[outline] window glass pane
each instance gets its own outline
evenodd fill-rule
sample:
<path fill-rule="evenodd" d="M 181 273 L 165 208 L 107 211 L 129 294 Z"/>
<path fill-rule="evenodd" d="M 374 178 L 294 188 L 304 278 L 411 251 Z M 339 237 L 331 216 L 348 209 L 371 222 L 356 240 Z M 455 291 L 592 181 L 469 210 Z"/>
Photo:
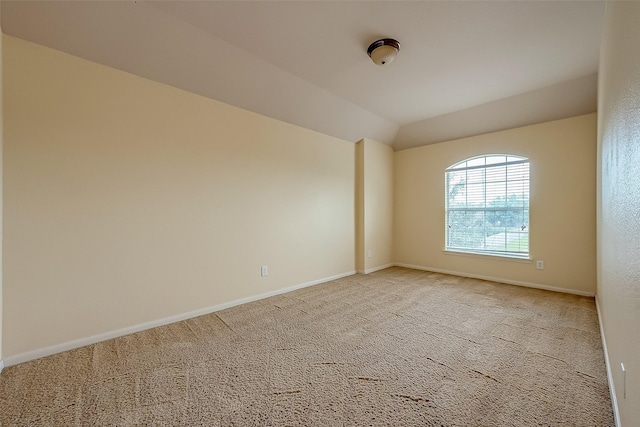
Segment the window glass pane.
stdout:
<path fill-rule="evenodd" d="M 475 183 L 480 183 L 484 182 L 485 176 L 485 170 L 483 169 L 472 169 L 467 171 L 467 175 L 466 179 L 468 184 Z"/>
<path fill-rule="evenodd" d="M 460 183 L 462 183 L 466 181 L 466 172 L 464 171 L 453 171 L 448 173 L 448 178 L 450 185 L 454 185 Z"/>
<path fill-rule="evenodd" d="M 487 207 L 502 207 L 506 206 L 506 182 L 502 181 L 503 182 L 486 182 L 486 191 Z"/>
<path fill-rule="evenodd" d="M 517 164 L 513 165 L 507 165 L 507 180 L 517 180 L 528 179 L 529 169 L 527 164 Z"/>
<path fill-rule="evenodd" d="M 492 236 L 498 233 L 504 232 L 506 227 L 505 226 L 506 222 L 505 215 L 505 210 L 494 209 L 487 212 L 486 216 L 487 220 L 487 236 Z"/>
<path fill-rule="evenodd" d="M 463 211 L 452 211 L 448 213 L 448 219 L 449 245 L 453 247 L 465 247 L 466 225 L 466 213 Z"/>
<path fill-rule="evenodd" d="M 521 219 L 521 227 L 522 231 L 526 231 L 528 234 L 529 226 L 529 210 L 525 208 L 522 212 Z"/>
<path fill-rule="evenodd" d="M 507 157 L 505 156 L 488 156 L 490 157 L 486 157 L 486 164 L 488 165 L 498 163 L 505 163 L 507 159 Z"/>
<path fill-rule="evenodd" d="M 487 250 L 495 251 L 499 251 L 505 247 L 506 237 L 506 233 L 504 232 L 504 228 L 496 227 L 498 228 L 492 228 L 488 234 L 487 232 L 486 247 Z"/>
<path fill-rule="evenodd" d="M 465 215 L 465 225 L 466 227 L 464 239 L 464 247 L 475 249 L 482 249 L 484 241 L 483 225 L 484 221 L 484 213 L 476 211 L 467 211 Z"/>
<path fill-rule="evenodd" d="M 450 169 L 455 169 L 466 168 L 467 166 L 467 162 L 465 161 L 463 161 L 451 167 Z"/>
<path fill-rule="evenodd" d="M 504 165 L 500 166 L 494 166 L 486 168 L 486 182 L 505 181 L 507 178 L 507 173 L 506 175 L 507 166 Z"/>
<path fill-rule="evenodd" d="M 471 159 L 467 160 L 467 166 L 470 167 L 477 166 L 481 166 L 485 165 L 485 157 L 481 157 L 479 158 Z"/>
<path fill-rule="evenodd" d="M 508 181 L 507 184 L 507 189 L 506 198 L 508 207 L 522 207 L 526 206 L 525 202 L 526 204 L 528 198 L 525 193 L 523 187 L 524 181 L 514 181 L 516 182 Z"/>
<path fill-rule="evenodd" d="M 527 216 L 528 214 L 529 202 L 530 194 L 530 190 L 528 184 L 523 190 L 522 196 L 524 200 L 523 206 L 527 208 Z"/>
<path fill-rule="evenodd" d="M 522 233 L 506 232 L 506 250 L 513 252 L 518 252 L 522 251 L 528 247 L 528 233 Z"/>
<path fill-rule="evenodd" d="M 449 185 L 447 190 L 447 194 L 449 207 L 464 207 L 466 204 L 466 197 L 467 199 L 466 191 L 466 187 L 463 180 L 453 180 L 449 179 Z"/>
<path fill-rule="evenodd" d="M 469 184 L 466 186 L 467 192 L 467 207 L 472 207 L 476 208 L 485 206 L 484 186 L 481 182 L 477 184 Z"/>

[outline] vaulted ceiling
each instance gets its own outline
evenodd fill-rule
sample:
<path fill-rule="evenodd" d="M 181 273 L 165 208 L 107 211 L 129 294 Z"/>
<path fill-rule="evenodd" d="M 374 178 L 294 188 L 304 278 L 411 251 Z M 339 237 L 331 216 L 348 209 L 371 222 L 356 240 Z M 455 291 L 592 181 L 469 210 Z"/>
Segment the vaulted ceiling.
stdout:
<path fill-rule="evenodd" d="M 604 1 L 319 1 L 279 2 L 271 1 L 126 1 L 54 1 L 2 1 L 2 32 L 265 115 L 351 141 L 369 137 L 400 149 L 591 112 L 596 110 L 597 72 Z M 375 66 L 365 53 L 369 43 L 384 36 L 399 39 L 402 49 L 394 62 L 383 67 Z"/>

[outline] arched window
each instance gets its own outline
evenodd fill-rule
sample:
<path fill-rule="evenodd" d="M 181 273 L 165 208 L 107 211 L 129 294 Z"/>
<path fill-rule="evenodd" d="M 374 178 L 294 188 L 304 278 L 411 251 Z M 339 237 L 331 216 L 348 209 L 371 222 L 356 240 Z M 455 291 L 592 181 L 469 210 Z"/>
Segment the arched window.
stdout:
<path fill-rule="evenodd" d="M 530 190 L 529 159 L 522 157 L 502 154 L 477 157 L 464 160 L 449 167 L 445 170 L 446 212 L 446 250 L 521 258 L 529 258 L 529 196 Z"/>

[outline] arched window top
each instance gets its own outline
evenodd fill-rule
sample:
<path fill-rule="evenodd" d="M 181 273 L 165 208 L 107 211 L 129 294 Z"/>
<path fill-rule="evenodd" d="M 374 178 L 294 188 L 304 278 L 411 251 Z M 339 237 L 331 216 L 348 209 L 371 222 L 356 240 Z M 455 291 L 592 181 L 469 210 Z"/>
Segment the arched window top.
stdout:
<path fill-rule="evenodd" d="M 498 154 L 494 154 L 490 155 L 479 156 L 467 159 L 466 159 L 451 166 L 446 169 L 447 171 L 454 170 L 476 168 L 481 168 L 489 166 L 499 166 L 514 163 L 528 162 L 528 159 L 524 157 L 512 155 Z"/>
<path fill-rule="evenodd" d="M 530 190 L 529 159 L 524 157 L 505 154 L 492 154 L 465 159 L 445 169 L 445 232 L 445 249 L 448 251 L 474 253 L 521 258 L 529 258 L 529 194 Z"/>

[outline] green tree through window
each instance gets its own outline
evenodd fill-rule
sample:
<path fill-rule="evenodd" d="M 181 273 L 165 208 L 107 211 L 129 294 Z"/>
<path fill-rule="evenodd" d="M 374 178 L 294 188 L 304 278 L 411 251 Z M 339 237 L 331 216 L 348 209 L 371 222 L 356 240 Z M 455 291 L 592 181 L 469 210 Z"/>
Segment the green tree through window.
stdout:
<path fill-rule="evenodd" d="M 445 170 L 446 198 L 446 250 L 523 258 L 529 258 L 529 159 L 522 157 L 502 154 L 471 158 L 455 164 Z"/>

